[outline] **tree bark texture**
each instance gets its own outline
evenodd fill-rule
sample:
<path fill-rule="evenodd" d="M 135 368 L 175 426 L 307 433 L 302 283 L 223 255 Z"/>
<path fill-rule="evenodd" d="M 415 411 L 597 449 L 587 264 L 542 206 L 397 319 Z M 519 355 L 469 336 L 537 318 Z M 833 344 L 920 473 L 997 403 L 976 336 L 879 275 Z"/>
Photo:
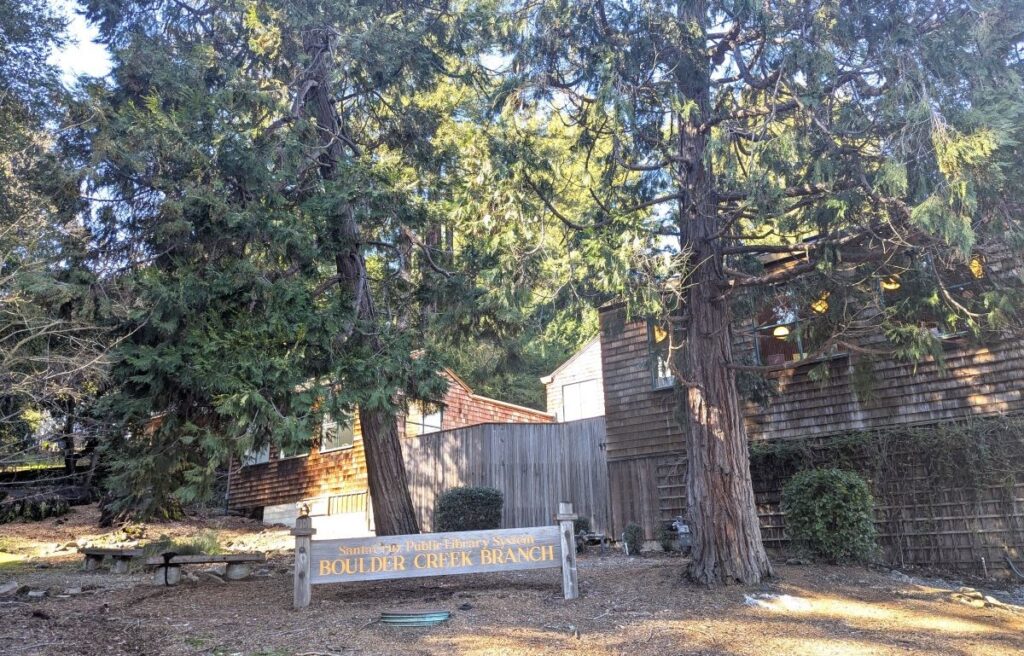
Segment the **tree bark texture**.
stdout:
<path fill-rule="evenodd" d="M 731 319 L 719 237 L 720 224 L 714 196 L 714 179 L 707 153 L 707 134 L 699 127 L 704 117 L 710 116 L 710 80 L 711 64 L 706 53 L 705 38 L 702 30 L 683 29 L 677 87 L 684 100 L 695 103 L 699 111 L 677 116 L 678 144 L 678 164 L 674 172 L 680 192 L 679 219 L 682 247 L 690 252 L 685 272 L 687 328 L 683 373 L 688 424 L 686 432 L 687 468 L 687 512 L 695 530 L 689 576 L 697 582 L 707 585 L 738 582 L 750 585 L 773 573 L 762 543 L 749 466 L 748 445 L 732 363 Z M 683 27 L 706 25 L 704 2 L 680 3 L 679 17 Z"/>
<path fill-rule="evenodd" d="M 418 533 L 418 521 L 409 490 L 395 411 L 359 407 L 359 414 L 375 527 L 377 535 L 394 535 Z M 306 78 L 303 83 L 304 95 L 300 102 L 314 119 L 320 136 L 319 168 L 321 177 L 328 181 L 335 178 L 339 162 L 349 156 L 344 143 L 344 119 L 335 106 L 331 87 L 332 73 L 331 36 L 328 30 L 313 30 L 306 37 L 306 53 L 309 58 Z M 337 248 L 335 264 L 340 286 L 350 295 L 356 322 L 369 326 L 375 326 L 377 317 L 369 284 L 365 260 L 360 245 L 360 228 L 351 207 L 345 205 L 332 218 L 331 241 Z M 378 352 L 383 348 L 374 333 L 353 332 L 353 339 L 368 340 L 371 351 Z"/>

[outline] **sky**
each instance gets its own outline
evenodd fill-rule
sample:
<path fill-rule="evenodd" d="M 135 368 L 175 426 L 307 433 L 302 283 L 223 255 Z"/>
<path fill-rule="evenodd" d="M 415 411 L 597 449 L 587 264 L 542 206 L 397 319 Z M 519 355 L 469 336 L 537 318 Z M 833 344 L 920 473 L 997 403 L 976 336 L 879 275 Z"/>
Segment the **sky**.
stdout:
<path fill-rule="evenodd" d="M 62 70 L 65 83 L 70 85 L 79 75 L 102 76 L 109 72 L 111 65 L 108 52 L 103 45 L 93 42 L 97 35 L 97 29 L 86 22 L 83 16 L 77 13 L 78 5 L 72 0 L 50 0 L 51 5 L 69 18 L 68 33 L 70 42 L 62 49 L 51 54 L 50 60 Z"/>

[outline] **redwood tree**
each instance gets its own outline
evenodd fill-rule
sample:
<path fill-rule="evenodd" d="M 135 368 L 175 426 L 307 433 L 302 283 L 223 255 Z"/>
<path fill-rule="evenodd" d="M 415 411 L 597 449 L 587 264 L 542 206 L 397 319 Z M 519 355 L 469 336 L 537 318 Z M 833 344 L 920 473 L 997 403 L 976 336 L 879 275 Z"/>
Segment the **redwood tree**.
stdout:
<path fill-rule="evenodd" d="M 941 356 L 942 341 L 953 333 L 965 341 L 993 338 L 1014 325 L 1020 279 L 1005 262 L 1019 257 L 1022 232 L 1020 158 L 1024 5 L 1006 0 L 972 2 L 872 0 L 865 2 L 628 1 L 512 2 L 507 17 L 521 23 L 508 45 L 509 114 L 546 108 L 553 120 L 575 125 L 581 133 L 572 156 L 604 167 L 599 176 L 568 180 L 560 176 L 562 162 L 542 161 L 523 183 L 542 200 L 553 220 L 606 244 L 611 237 L 641 242 L 625 292 L 637 314 L 650 314 L 678 299 L 683 326 L 674 359 L 688 455 L 687 500 L 696 535 L 689 575 L 700 583 L 757 582 L 772 572 L 760 539 L 737 376 L 805 365 L 825 376 L 828 366 L 808 364 L 839 351 L 852 353 L 858 368 L 869 369 L 872 358 Z M 743 314 L 766 312 L 806 357 L 776 362 L 736 361 L 733 334 L 749 327 Z M 583 222 L 567 221 L 567 192 L 592 196 L 600 207 Z M 508 136 L 523 160 L 544 133 L 524 121 Z M 899 287 L 910 293 L 882 296 Z"/>

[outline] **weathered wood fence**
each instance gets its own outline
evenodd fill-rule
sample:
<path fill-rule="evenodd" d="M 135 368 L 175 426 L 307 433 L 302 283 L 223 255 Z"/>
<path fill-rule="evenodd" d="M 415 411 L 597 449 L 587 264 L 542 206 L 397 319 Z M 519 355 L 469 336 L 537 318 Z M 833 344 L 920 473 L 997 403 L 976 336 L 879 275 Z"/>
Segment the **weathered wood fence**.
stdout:
<path fill-rule="evenodd" d="M 467 485 L 484 485 L 501 490 L 505 496 L 502 528 L 519 528 L 549 524 L 558 511 L 558 499 L 571 503 L 578 515 L 590 517 L 594 530 L 605 530 L 609 525 L 607 469 L 604 452 L 605 425 L 603 416 L 579 421 L 554 424 L 483 424 L 402 440 L 411 494 L 419 515 L 422 531 L 432 531 L 434 505 L 437 496 L 446 489 Z"/>

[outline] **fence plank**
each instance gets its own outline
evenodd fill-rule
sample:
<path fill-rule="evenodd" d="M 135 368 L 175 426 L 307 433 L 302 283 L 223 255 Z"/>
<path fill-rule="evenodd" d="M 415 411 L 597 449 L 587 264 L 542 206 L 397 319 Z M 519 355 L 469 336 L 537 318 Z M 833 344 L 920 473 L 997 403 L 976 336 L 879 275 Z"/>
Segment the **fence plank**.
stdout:
<path fill-rule="evenodd" d="M 487 485 L 501 490 L 506 497 L 502 528 L 520 528 L 547 524 L 558 511 L 557 499 L 572 503 L 578 514 L 590 517 L 594 530 L 606 530 L 610 525 L 608 497 L 608 471 L 602 447 L 605 435 L 604 417 L 557 424 L 485 424 L 425 435 L 403 440 L 403 448 L 414 502 L 423 530 L 430 531 L 433 525 L 433 506 L 438 494 L 456 485 Z"/>

